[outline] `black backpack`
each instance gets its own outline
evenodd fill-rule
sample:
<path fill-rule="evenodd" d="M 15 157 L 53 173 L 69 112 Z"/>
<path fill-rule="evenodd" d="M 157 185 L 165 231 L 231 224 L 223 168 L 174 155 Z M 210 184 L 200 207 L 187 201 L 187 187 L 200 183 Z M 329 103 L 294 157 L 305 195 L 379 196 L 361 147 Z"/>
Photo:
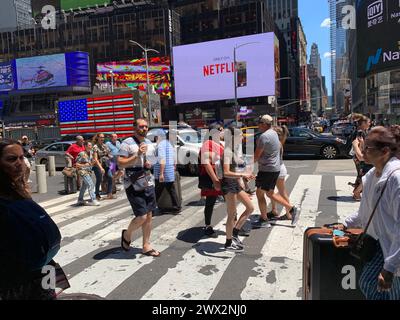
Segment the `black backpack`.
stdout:
<path fill-rule="evenodd" d="M 32 200 L 28 199 L 11 201 L 11 200 L 0 199 L 0 238 L 0 268 L 2 272 L 21 273 L 32 273 L 39 270 L 50 262 L 60 249 L 61 235 L 57 226 L 44 209 Z"/>

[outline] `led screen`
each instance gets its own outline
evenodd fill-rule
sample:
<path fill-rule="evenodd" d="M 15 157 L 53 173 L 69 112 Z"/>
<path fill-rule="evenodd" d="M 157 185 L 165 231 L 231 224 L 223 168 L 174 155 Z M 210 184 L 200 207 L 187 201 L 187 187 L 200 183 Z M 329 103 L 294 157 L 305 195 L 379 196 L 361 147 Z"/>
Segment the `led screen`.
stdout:
<path fill-rule="evenodd" d="M 184 103 L 221 100 L 233 99 L 235 95 L 234 74 L 234 51 L 236 51 L 237 73 L 237 98 L 244 98 L 275 95 L 275 72 L 274 46 L 275 36 L 273 32 L 260 34 L 180 46 L 173 47 L 173 57 L 176 103 Z"/>
<path fill-rule="evenodd" d="M 66 63 L 64 54 L 54 54 L 56 55 L 39 56 L 26 58 L 16 59 L 16 69 L 18 85 L 18 89 L 21 90 L 43 88 L 67 86 Z"/>
<path fill-rule="evenodd" d="M 137 89 L 141 91 L 146 91 L 147 82 L 146 73 L 146 64 L 145 59 L 135 59 L 130 61 L 126 61 L 102 63 L 97 64 L 97 83 L 103 86 L 110 86 L 113 81 L 114 88 L 126 88 Z M 158 94 L 171 98 L 170 61 L 169 57 L 148 58 L 149 72 L 149 78 L 150 84 Z"/>
<path fill-rule="evenodd" d="M 14 81 L 13 76 L 12 67 L 11 63 L 6 62 L 4 63 L 0 63 L 0 91 L 8 91 L 14 89 Z"/>

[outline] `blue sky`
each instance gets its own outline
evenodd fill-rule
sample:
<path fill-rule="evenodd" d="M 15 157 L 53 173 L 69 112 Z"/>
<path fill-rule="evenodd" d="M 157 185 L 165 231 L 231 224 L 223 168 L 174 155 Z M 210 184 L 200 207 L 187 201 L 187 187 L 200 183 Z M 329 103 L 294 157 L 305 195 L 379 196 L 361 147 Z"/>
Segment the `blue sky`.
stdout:
<path fill-rule="evenodd" d="M 328 90 L 330 96 L 331 94 L 331 87 L 330 64 L 330 58 L 324 58 L 324 54 L 330 52 L 330 29 L 326 27 L 321 27 L 321 25 L 325 19 L 329 18 L 329 9 L 328 0 L 299 0 L 299 13 L 306 36 L 308 44 L 308 63 L 311 49 L 311 46 L 314 42 L 318 45 L 321 56 L 322 64 L 322 73 L 326 78 L 326 83 Z"/>

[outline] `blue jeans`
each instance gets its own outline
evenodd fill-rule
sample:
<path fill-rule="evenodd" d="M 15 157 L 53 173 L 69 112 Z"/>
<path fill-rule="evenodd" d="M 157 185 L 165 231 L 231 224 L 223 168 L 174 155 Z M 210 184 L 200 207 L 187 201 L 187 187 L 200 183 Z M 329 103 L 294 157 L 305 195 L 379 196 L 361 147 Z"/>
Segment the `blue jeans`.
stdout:
<path fill-rule="evenodd" d="M 96 177 L 96 179 L 95 192 L 96 196 L 100 196 L 100 188 L 103 178 L 103 176 L 100 169 L 96 166 L 92 167 Z M 108 168 L 104 168 L 106 171 L 107 187 L 107 194 L 111 194 L 112 192 L 112 186 L 113 178 L 112 180 L 113 175 L 110 169 Z"/>
<path fill-rule="evenodd" d="M 383 267 L 384 263 L 384 259 L 382 250 L 379 244 L 378 246 L 378 250 L 374 258 L 368 263 L 364 266 L 359 282 L 360 288 L 367 300 L 400 300 L 400 277 L 393 277 L 393 283 L 392 288 L 390 292 L 378 292 L 377 288 L 378 282 L 378 277 Z"/>
<path fill-rule="evenodd" d="M 86 191 L 86 189 L 88 190 L 90 197 L 92 201 L 96 200 L 96 196 L 94 192 L 94 183 L 90 175 L 88 173 L 87 175 L 81 176 L 82 181 L 82 185 L 80 191 L 78 199 L 78 201 L 83 201 L 84 199 L 84 195 Z"/>

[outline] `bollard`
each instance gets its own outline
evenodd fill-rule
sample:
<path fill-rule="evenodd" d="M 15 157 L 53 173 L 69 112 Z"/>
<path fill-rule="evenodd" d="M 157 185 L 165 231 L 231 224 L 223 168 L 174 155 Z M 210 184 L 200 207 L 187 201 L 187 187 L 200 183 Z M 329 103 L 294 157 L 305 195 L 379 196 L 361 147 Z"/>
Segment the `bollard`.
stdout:
<path fill-rule="evenodd" d="M 48 156 L 48 168 L 49 176 L 52 177 L 56 175 L 55 158 L 55 156 Z"/>
<path fill-rule="evenodd" d="M 36 172 L 37 188 L 37 192 L 40 194 L 47 193 L 47 189 L 46 170 L 46 165 L 36 165 Z"/>

